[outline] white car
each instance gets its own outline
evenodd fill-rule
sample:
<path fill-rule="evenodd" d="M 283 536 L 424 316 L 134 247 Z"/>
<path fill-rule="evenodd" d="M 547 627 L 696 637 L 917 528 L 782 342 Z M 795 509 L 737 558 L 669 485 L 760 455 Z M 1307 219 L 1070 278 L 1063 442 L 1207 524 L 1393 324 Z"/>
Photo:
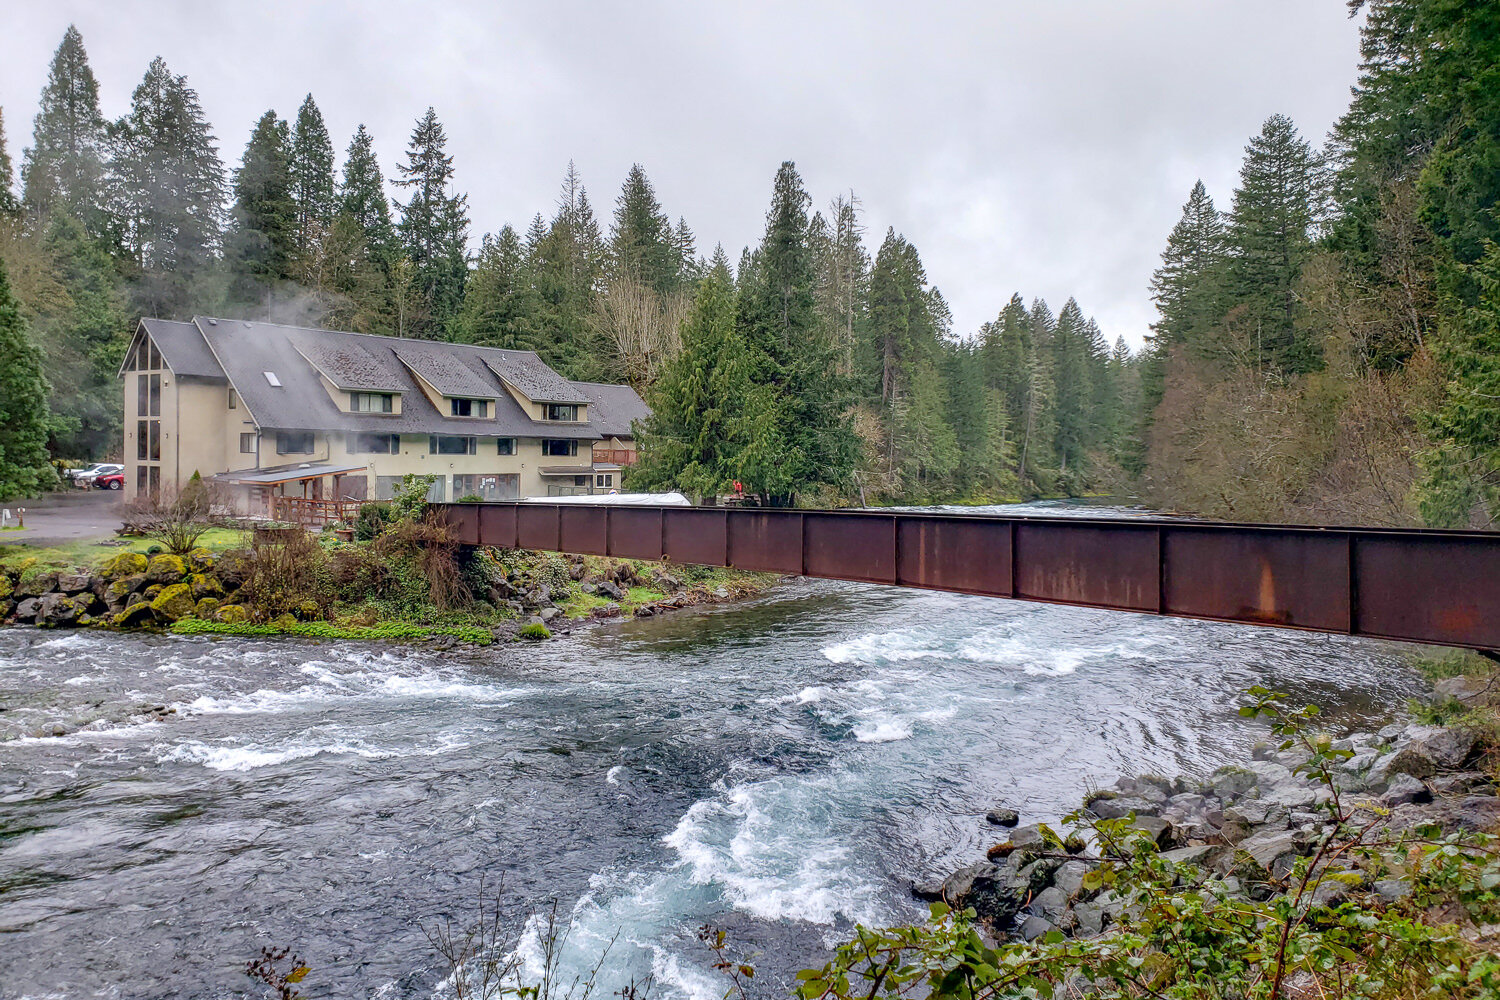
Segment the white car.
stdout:
<path fill-rule="evenodd" d="M 123 472 L 123 465 L 108 463 L 98 463 L 85 469 L 74 469 L 66 470 L 64 475 L 73 482 L 75 486 L 86 489 L 91 487 L 96 477 L 112 473 Z"/>

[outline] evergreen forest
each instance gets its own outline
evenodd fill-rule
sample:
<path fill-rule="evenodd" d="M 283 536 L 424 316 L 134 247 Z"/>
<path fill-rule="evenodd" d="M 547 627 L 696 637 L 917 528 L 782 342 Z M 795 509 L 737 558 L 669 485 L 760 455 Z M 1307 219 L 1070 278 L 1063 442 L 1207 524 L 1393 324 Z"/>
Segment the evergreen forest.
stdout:
<path fill-rule="evenodd" d="M 107 120 L 80 32 L 70 27 L 56 51 L 27 139 L 5 142 L 20 129 L 0 108 L 0 497 L 45 487 L 52 459 L 80 462 L 118 456 L 121 434 L 117 368 L 137 318 L 219 315 L 534 351 L 571 379 L 632 383 L 653 406 L 627 486 L 711 497 L 734 490 L 771 504 L 976 502 L 1096 494 L 1137 497 L 1147 505 L 1242 520 L 1490 526 L 1500 511 L 1500 2 L 1350 0 L 1350 16 L 1363 16 L 1361 61 L 1348 110 L 1321 144 L 1274 112 L 1248 141 L 1234 191 L 1190 190 L 1148 289 L 1159 316 L 1142 348 L 1105 334 L 1079 301 L 1050 302 L 997 288 L 993 320 L 959 331 L 916 246 L 898 232 L 868 233 L 854 193 L 816 201 L 789 160 L 767 182 L 765 228 L 737 252 L 700 246 L 687 220 L 666 210 L 641 164 L 631 168 L 610 205 L 597 212 L 575 164 L 564 166 L 555 203 L 529 219 L 476 235 L 437 111 L 416 117 L 400 162 L 382 166 L 364 125 L 337 145 L 315 100 L 262 114 L 243 139 L 219 139 L 188 79 L 153 59 L 120 120 Z"/>

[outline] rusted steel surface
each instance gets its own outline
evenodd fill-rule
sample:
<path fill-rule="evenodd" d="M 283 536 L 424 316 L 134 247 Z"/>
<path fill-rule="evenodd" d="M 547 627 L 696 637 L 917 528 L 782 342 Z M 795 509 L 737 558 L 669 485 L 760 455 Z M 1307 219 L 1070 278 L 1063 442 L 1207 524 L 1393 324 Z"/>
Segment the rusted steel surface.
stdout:
<path fill-rule="evenodd" d="M 721 566 L 1232 622 L 1259 624 L 1491 650 L 1500 649 L 1500 533 L 1258 525 L 1151 519 L 1042 518 L 906 512 L 763 510 L 739 508 L 627 507 L 534 503 L 437 504 L 459 542 Z"/>

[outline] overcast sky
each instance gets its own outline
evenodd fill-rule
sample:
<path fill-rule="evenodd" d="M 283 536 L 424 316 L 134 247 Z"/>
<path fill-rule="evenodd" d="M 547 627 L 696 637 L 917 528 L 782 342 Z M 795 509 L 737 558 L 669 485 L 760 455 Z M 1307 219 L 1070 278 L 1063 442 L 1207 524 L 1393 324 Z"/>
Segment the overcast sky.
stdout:
<path fill-rule="evenodd" d="M 776 166 L 794 158 L 818 207 L 851 188 L 863 203 L 872 255 L 889 225 L 915 243 L 964 334 L 994 316 L 1013 291 L 1046 298 L 1056 311 L 1070 294 L 1114 336 L 1138 345 L 1153 315 L 1146 285 L 1193 180 L 1202 177 L 1220 207 L 1228 207 L 1244 145 L 1268 115 L 1285 112 L 1318 144 L 1346 105 L 1357 62 L 1357 23 L 1346 17 L 1344 0 L 992 0 L 969 3 L 726 3 L 698 2 L 564 3 L 224 0 L 1 0 L 6 28 L 0 47 L 0 95 L 12 154 L 18 165 L 52 54 L 69 22 L 78 24 L 100 83 L 105 114 L 119 116 L 151 58 L 159 54 L 198 90 L 228 166 L 237 164 L 253 123 L 267 107 L 290 117 L 310 90 L 328 121 L 340 162 L 356 123 L 371 129 L 389 179 L 416 118 L 432 104 L 447 129 L 459 189 L 468 192 L 474 238 L 509 221 L 522 231 L 536 211 L 551 215 L 564 165 L 574 159 L 605 226 L 628 165 L 643 163 L 668 214 L 687 218 L 705 255 L 720 241 L 732 255 L 759 238 Z"/>

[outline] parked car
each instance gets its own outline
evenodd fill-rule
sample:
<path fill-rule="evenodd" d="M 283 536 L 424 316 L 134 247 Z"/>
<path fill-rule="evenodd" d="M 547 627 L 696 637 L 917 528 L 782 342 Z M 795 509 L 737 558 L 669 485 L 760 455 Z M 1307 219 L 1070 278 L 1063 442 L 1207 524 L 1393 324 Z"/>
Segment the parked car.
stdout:
<path fill-rule="evenodd" d="M 116 491 L 123 489 L 124 479 L 124 472 L 112 472 L 94 477 L 92 481 L 95 488 Z"/>
<path fill-rule="evenodd" d="M 76 487 L 87 488 L 92 485 L 97 477 L 113 473 L 123 473 L 123 465 L 110 463 L 98 463 L 85 469 L 72 469 L 64 471 L 64 476 L 73 482 Z"/>

